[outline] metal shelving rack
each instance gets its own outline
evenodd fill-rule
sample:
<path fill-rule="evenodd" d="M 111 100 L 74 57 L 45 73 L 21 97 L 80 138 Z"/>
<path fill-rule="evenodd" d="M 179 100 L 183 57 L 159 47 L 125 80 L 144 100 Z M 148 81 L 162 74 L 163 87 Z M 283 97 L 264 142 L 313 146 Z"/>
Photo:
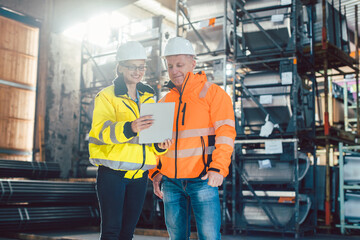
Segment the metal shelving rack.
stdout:
<path fill-rule="evenodd" d="M 289 138 L 285 139 L 260 139 L 236 140 L 234 144 L 239 144 L 246 153 L 240 154 L 239 158 L 243 160 L 233 162 L 233 172 L 232 185 L 235 186 L 232 203 L 233 215 L 232 223 L 235 231 L 249 231 L 254 230 L 259 231 L 272 231 L 286 233 L 295 233 L 297 235 L 300 231 L 301 222 L 305 219 L 303 214 L 301 221 L 300 218 L 300 169 L 298 143 L 298 139 L 294 138 Z M 256 152 L 259 148 L 251 149 L 253 145 L 272 143 L 278 142 L 288 151 L 273 153 L 252 153 L 252 151 Z M 271 175 L 272 168 L 276 170 L 282 169 L 282 175 Z M 261 165 L 265 165 L 265 161 L 269 166 L 253 170 L 257 164 Z M 272 197 L 277 201 L 268 201 L 267 197 L 271 196 L 272 193 L 276 195 Z M 286 215 L 284 211 L 287 211 L 288 220 L 281 217 L 281 213 Z M 245 191 L 250 191 L 253 196 L 243 195 Z M 306 173 L 308 168 L 304 167 L 302 173 L 302 178 Z M 309 211 L 309 207 L 305 210 Z"/>
<path fill-rule="evenodd" d="M 302 72 L 303 69 L 311 69 L 311 62 L 314 56 L 304 58 L 302 41 L 305 36 L 304 32 L 305 24 L 299 20 L 304 6 L 301 1 L 273 1 L 262 5 L 257 0 L 249 9 L 244 1 L 239 0 L 233 2 L 235 24 L 234 31 L 234 59 L 240 70 L 237 74 L 236 85 L 239 90 L 241 119 L 236 143 L 239 144 L 237 156 L 233 162 L 232 177 L 233 181 L 232 208 L 232 231 L 241 231 L 257 230 L 272 231 L 284 233 L 292 233 L 297 237 L 301 234 L 308 231 L 316 232 L 317 222 L 317 200 L 315 192 L 316 188 L 316 158 L 314 158 L 313 169 L 309 172 L 313 178 L 312 188 L 306 189 L 302 186 L 299 178 L 299 152 L 304 152 L 315 157 L 315 100 L 316 86 L 315 71 Z M 253 182 L 246 180 L 244 166 L 247 158 L 253 158 L 257 160 L 263 160 L 269 158 L 274 165 L 281 163 L 281 159 L 273 159 L 272 154 L 244 154 L 240 153 L 249 145 L 254 144 L 260 145 L 266 141 L 288 142 L 294 142 L 289 151 L 294 154 L 290 163 L 293 167 L 294 180 L 273 185 L 268 181 L 258 182 Z M 273 188 L 279 191 L 292 191 L 294 198 L 294 213 L 288 224 L 280 224 L 276 215 L 273 211 L 274 203 L 267 203 L 262 196 L 256 196 L 256 190 L 266 191 Z M 241 193 L 243 188 L 248 188 L 252 193 L 252 199 L 269 220 L 269 225 L 265 228 L 261 223 L 254 225 L 243 219 L 245 215 L 244 211 L 248 197 L 244 197 Z M 288 118 L 282 114 L 277 116 L 271 108 L 261 102 L 260 96 L 266 94 L 287 97 L 291 109 L 288 121 L 281 122 L 282 118 Z M 252 114 L 249 110 L 244 108 L 250 99 L 253 103 L 253 107 L 257 112 L 257 116 L 262 114 L 263 120 L 268 115 L 271 122 L 275 124 L 279 122 L 279 127 L 266 137 L 259 137 L 260 130 L 265 121 L 258 121 L 252 124 L 246 114 Z M 278 38 L 276 30 L 264 28 L 261 22 L 270 20 L 274 22 L 279 21 L 275 18 L 281 18 L 280 22 L 290 24 L 290 34 L 283 39 Z M 301 194 L 306 193 L 310 197 L 313 208 L 304 224 L 299 223 Z M 255 72 L 269 72 L 280 75 L 276 81 L 270 82 L 268 75 L 257 77 L 247 80 Z M 262 37 L 267 47 L 258 46 L 251 39 Z M 288 87 L 287 91 L 271 93 L 271 89 Z M 279 12 L 277 17 L 266 15 L 270 11 Z M 313 42 L 311 34 L 309 34 L 309 45 L 312 50 Z M 269 83 L 264 80 L 260 82 L 261 78 L 268 79 Z M 309 21 L 310 26 L 312 20 L 310 16 Z M 251 27 L 257 30 L 252 32 Z M 309 113 L 306 117 L 303 112 Z M 254 79 L 258 82 L 254 85 Z M 262 88 L 266 90 L 259 91 Z"/>
<path fill-rule="evenodd" d="M 314 44 L 314 60 L 313 65 L 317 75 L 317 77 L 324 79 L 324 103 L 325 107 L 323 111 L 324 115 L 323 120 L 320 125 L 316 127 L 316 143 L 318 147 L 324 147 L 326 152 L 326 189 L 325 212 L 325 226 L 330 228 L 332 218 L 330 209 L 331 203 L 330 197 L 331 193 L 331 188 L 330 159 L 330 148 L 337 147 L 339 143 L 345 143 L 354 144 L 359 139 L 359 135 L 346 132 L 339 128 L 332 126 L 333 124 L 330 120 L 332 113 L 329 101 L 329 96 L 331 96 L 331 77 L 355 73 L 355 74 L 359 72 L 357 65 L 358 61 L 348 55 L 346 47 L 342 41 L 342 39 L 336 41 L 329 32 L 334 31 L 335 27 L 335 23 L 333 20 L 330 24 L 326 17 L 332 13 L 326 11 L 330 5 L 329 1 L 323 0 L 321 1 L 322 9 L 322 37 L 321 42 Z M 341 6 L 338 13 L 341 17 Z M 345 66 L 349 69 L 344 69 Z"/>
<path fill-rule="evenodd" d="M 360 229 L 359 225 L 355 223 L 351 224 L 346 221 L 345 212 L 345 200 L 346 194 L 350 191 L 360 191 L 360 185 L 356 184 L 350 184 L 345 182 L 344 177 L 344 155 L 347 154 L 351 154 L 349 155 L 360 157 L 360 146 L 344 146 L 344 145 L 341 141 L 339 144 L 339 191 L 340 213 L 340 224 L 336 227 L 340 227 L 342 235 L 346 233 L 346 229 Z"/>

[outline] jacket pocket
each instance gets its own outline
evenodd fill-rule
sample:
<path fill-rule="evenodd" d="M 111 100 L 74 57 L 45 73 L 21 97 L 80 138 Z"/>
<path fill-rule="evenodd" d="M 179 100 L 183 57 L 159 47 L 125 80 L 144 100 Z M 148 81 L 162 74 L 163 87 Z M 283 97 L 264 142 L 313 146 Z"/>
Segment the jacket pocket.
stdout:
<path fill-rule="evenodd" d="M 183 115 L 182 120 L 182 125 L 186 124 L 185 123 L 185 117 L 186 107 L 186 103 L 185 101 L 184 106 L 182 110 Z"/>

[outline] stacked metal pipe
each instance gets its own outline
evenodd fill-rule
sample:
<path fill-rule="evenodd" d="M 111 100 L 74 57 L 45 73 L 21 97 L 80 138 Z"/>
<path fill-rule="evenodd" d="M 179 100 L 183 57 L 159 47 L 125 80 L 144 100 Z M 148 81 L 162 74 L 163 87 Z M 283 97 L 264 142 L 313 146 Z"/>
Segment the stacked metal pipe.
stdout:
<path fill-rule="evenodd" d="M 98 223 L 99 217 L 98 209 L 92 206 L 71 206 L 49 207 L 35 207 L 31 206 L 27 207 L 19 206 L 17 207 L 10 207 L 0 208 L 0 232 L 32 230 L 40 229 L 72 227 L 88 225 Z"/>
<path fill-rule="evenodd" d="M 49 181 L 13 180 L 8 180 L 0 179 L 0 204 L 15 203 L 46 203 L 50 202 L 67 203 L 71 202 L 74 203 L 92 203 L 96 202 L 96 196 L 95 185 L 94 183 L 80 182 L 65 182 Z"/>
<path fill-rule="evenodd" d="M 9 160 L 0 160 L 0 177 L 22 177 L 36 179 L 52 178 L 56 178 L 60 176 L 60 167 L 58 163 L 48 162 L 21 161 Z"/>
<path fill-rule="evenodd" d="M 34 180 L 26 180 L 0 179 L 0 233 L 14 231 L 19 232 L 27 230 L 42 229 L 65 228 L 81 226 L 91 226 L 99 223 L 99 211 L 97 207 L 97 203 L 95 187 L 95 183 L 90 182 L 74 182 Z"/>

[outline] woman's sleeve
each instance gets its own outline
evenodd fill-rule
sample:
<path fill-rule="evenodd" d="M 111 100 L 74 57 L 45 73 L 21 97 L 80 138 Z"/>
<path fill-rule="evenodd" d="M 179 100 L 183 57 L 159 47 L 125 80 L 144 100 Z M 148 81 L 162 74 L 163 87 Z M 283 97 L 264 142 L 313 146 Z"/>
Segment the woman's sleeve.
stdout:
<path fill-rule="evenodd" d="M 90 137 L 89 142 L 96 142 L 106 144 L 116 144 L 123 143 L 128 141 L 137 135 L 137 134 L 132 131 L 131 126 L 131 121 L 124 121 L 116 122 L 116 112 L 114 107 L 105 94 L 99 93 L 95 99 L 95 105 L 93 115 L 92 128 L 89 137 Z"/>

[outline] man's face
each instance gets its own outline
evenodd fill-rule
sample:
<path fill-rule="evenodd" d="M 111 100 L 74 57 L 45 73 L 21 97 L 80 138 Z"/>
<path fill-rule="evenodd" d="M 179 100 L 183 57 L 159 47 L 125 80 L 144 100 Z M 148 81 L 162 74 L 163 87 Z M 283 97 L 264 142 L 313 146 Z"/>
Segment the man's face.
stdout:
<path fill-rule="evenodd" d="M 185 77 L 188 72 L 193 72 L 194 68 L 195 68 L 196 62 L 192 56 L 186 55 L 172 55 L 174 56 L 170 56 L 166 57 L 168 72 L 170 79 L 178 89 L 180 89 L 184 81 Z"/>

